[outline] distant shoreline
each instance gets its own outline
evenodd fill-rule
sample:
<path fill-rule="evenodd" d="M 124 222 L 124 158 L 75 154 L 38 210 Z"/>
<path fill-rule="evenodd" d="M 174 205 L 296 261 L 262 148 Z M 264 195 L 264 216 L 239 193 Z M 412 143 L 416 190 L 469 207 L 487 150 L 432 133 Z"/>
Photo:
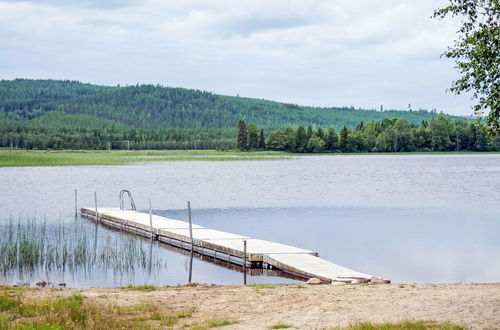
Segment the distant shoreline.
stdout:
<path fill-rule="evenodd" d="M 369 153 L 292 153 L 277 151 L 254 151 L 250 152 L 206 150 L 110 150 L 22 150 L 0 149 L 0 167 L 56 166 L 112 165 L 121 165 L 147 162 L 168 161 L 261 161 L 290 159 L 291 157 L 310 156 L 328 156 L 385 155 L 465 155 L 500 154 L 500 152 L 485 152 L 463 151 L 437 152 L 432 151 L 426 152 L 403 152 Z"/>

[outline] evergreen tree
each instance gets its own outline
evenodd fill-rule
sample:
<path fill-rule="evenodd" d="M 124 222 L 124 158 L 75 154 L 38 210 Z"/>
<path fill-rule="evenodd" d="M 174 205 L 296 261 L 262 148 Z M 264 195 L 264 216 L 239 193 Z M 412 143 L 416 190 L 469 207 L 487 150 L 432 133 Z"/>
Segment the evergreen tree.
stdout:
<path fill-rule="evenodd" d="M 264 150 L 266 147 L 265 139 L 264 137 L 264 133 L 263 129 L 260 129 L 260 133 L 258 147 L 259 149 Z"/>
<path fill-rule="evenodd" d="M 299 126 L 296 131 L 295 133 L 294 144 L 294 152 L 302 152 L 306 151 L 307 141 L 308 143 L 306 132 L 303 126 Z"/>
<path fill-rule="evenodd" d="M 314 133 L 313 132 L 312 126 L 310 125 L 309 125 L 306 132 L 306 145 L 309 140 L 310 139 L 311 139 Z"/>
<path fill-rule="evenodd" d="M 249 98 L 224 96 L 195 90 L 148 85 L 140 85 L 124 87 L 110 86 L 100 86 L 69 81 L 15 79 L 11 81 L 0 79 L 0 113 L 13 120 L 35 120 L 50 112 L 64 113 L 70 115 L 91 117 L 109 121 L 135 129 L 230 129 L 236 138 L 235 124 L 240 120 L 251 121 L 265 130 L 269 128 L 284 128 L 288 126 L 296 127 L 305 123 L 313 123 L 319 127 L 344 126 L 353 128 L 360 122 L 379 121 L 386 117 L 404 118 L 414 123 L 435 118 L 437 114 L 421 111 L 410 113 L 406 111 L 389 111 L 383 112 L 345 108 L 323 108 L 305 107 Z M 309 131 L 308 138 L 312 136 Z"/>
<path fill-rule="evenodd" d="M 348 152 L 349 150 L 349 133 L 350 133 L 349 129 L 345 126 L 343 126 L 340 132 L 339 147 L 340 151 L 343 152 Z"/>
<path fill-rule="evenodd" d="M 327 134 L 327 136 L 325 142 L 325 149 L 332 152 L 336 152 L 339 148 L 338 134 L 336 133 L 334 128 L 329 128 Z"/>
<path fill-rule="evenodd" d="M 259 146 L 259 141 L 258 130 L 256 126 L 252 123 L 248 126 L 247 132 L 248 130 L 248 149 L 251 150 L 256 150 Z"/>
<path fill-rule="evenodd" d="M 326 138 L 324 130 L 320 127 L 319 127 L 317 131 L 316 135 L 324 141 L 326 140 Z"/>
<path fill-rule="evenodd" d="M 238 133 L 237 144 L 237 148 L 242 151 L 247 151 L 248 149 L 248 134 L 245 122 L 244 120 L 239 120 L 238 123 Z"/>
<path fill-rule="evenodd" d="M 287 127 L 284 133 L 286 139 L 284 149 L 285 150 L 289 152 L 293 152 L 295 149 L 295 133 L 292 127 Z"/>

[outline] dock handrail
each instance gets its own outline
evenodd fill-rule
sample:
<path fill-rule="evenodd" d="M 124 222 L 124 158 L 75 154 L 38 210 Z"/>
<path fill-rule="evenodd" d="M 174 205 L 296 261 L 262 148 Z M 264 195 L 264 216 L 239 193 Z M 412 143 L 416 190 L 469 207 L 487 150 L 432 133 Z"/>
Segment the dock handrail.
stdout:
<path fill-rule="evenodd" d="M 119 197 L 120 205 L 120 210 L 124 210 L 124 203 L 123 198 L 124 194 L 127 194 L 129 198 L 130 203 L 132 210 L 136 211 L 136 207 L 131 193 L 129 190 L 125 190 L 120 191 Z"/>

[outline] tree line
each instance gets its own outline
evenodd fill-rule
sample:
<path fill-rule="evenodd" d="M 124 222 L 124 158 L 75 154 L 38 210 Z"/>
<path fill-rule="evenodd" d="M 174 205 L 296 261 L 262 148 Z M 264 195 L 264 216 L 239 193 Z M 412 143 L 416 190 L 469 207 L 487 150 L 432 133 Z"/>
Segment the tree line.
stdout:
<path fill-rule="evenodd" d="M 463 118 L 456 119 L 445 116 L 439 116 L 429 121 L 423 121 L 418 125 L 414 124 L 403 118 L 386 118 L 380 121 L 373 121 L 366 123 L 361 122 L 353 130 L 344 125 L 338 132 L 335 128 L 313 128 L 313 126 L 281 129 L 272 130 L 265 138 L 264 129 L 258 127 L 252 123 L 248 125 L 244 120 L 240 120 L 237 125 L 238 133 L 236 143 L 237 148 L 243 151 L 260 150 L 272 150 L 299 153 L 340 152 L 344 153 L 353 152 L 404 152 L 427 151 L 500 151 L 500 136 L 492 138 L 488 135 L 483 125 Z"/>
<path fill-rule="evenodd" d="M 231 149 L 235 147 L 234 137 L 236 133 L 236 129 L 217 129 L 213 128 L 197 129 L 150 129 L 136 128 L 110 121 L 83 115 L 74 115 L 58 112 L 48 112 L 43 115 L 31 120 L 24 119 L 20 120 L 10 119 L 0 113 L 0 147 L 22 149 L 37 149 L 41 150 L 74 149 L 102 150 L 109 149 L 170 149 L 174 150 L 193 149 Z"/>
<path fill-rule="evenodd" d="M 121 86 L 100 86 L 71 81 L 17 79 L 0 81 L 0 147 L 30 149 L 233 149 L 237 147 L 243 150 L 281 150 L 299 152 L 339 151 L 344 152 L 380 151 L 453 150 L 497 150 L 496 143 L 484 136 L 482 126 L 464 119 L 444 115 L 440 116 L 433 111 L 372 111 L 349 108 L 315 108 L 249 98 L 224 96 L 201 91 L 150 85 Z M 239 119 L 243 120 L 245 134 L 233 126 Z M 254 123 L 247 126 L 246 122 Z"/>
<path fill-rule="evenodd" d="M 407 111 L 389 110 L 379 111 L 356 109 L 352 107 L 336 107 L 326 108 L 310 107 L 250 98 L 219 95 L 204 91 L 166 87 L 158 85 L 110 86 L 101 86 L 72 81 L 15 79 L 16 80 L 0 80 L 0 112 L 15 120 L 38 118 L 47 112 L 54 111 L 77 115 L 84 115 L 109 120 L 136 128 L 151 129 L 160 129 L 233 128 L 235 124 L 240 118 L 266 128 L 277 128 L 302 125 L 346 127 L 353 128 L 361 121 L 381 120 L 386 117 L 404 118 L 415 124 L 438 116 L 434 111 Z"/>

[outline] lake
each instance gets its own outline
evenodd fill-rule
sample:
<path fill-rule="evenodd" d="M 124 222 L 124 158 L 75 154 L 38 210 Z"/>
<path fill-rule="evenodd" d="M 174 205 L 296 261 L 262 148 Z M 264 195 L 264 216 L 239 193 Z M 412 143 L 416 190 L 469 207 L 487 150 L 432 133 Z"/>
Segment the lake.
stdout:
<path fill-rule="evenodd" d="M 187 283 L 191 262 L 193 282 L 223 284 L 241 284 L 244 277 L 239 270 L 205 261 L 196 256 L 191 260 L 190 255 L 137 237 L 116 232 L 74 215 L 74 189 L 78 189 L 80 207 L 93 205 L 93 193 L 97 192 L 99 206 L 118 206 L 118 192 L 128 188 L 133 194 L 138 210 L 146 210 L 151 197 L 155 214 L 183 220 L 187 220 L 186 201 L 191 201 L 194 223 L 212 228 L 279 242 L 317 251 L 322 258 L 352 269 L 390 279 L 394 282 L 419 283 L 499 282 L 500 276 L 500 154 L 455 154 L 441 155 L 349 155 L 293 157 L 289 160 L 157 162 L 142 164 L 111 166 L 91 166 L 0 168 L 0 244 L 6 240 L 7 233 L 28 218 L 45 230 L 49 242 L 70 242 L 83 238 L 94 257 L 89 265 L 59 269 L 35 267 L 29 270 L 12 267 L 0 273 L 0 283 L 11 284 L 44 280 L 64 282 L 73 287 L 118 286 L 133 284 L 177 285 Z M 249 283 L 294 283 L 293 279 L 277 276 L 254 275 L 249 277 Z M 105 254 L 109 251 L 117 252 L 128 250 L 129 256 Z"/>

